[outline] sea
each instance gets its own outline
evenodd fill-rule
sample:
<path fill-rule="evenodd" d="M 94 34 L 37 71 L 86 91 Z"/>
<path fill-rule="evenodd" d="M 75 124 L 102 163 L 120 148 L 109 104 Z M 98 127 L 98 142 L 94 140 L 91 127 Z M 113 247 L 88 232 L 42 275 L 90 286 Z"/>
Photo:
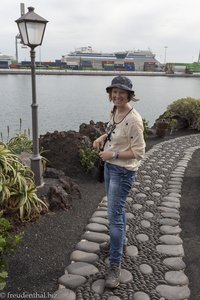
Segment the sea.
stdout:
<path fill-rule="evenodd" d="M 108 99 L 108 95 L 104 89 L 110 85 L 113 76 L 69 75 L 36 75 L 36 92 L 38 108 L 38 127 L 39 135 L 49 132 L 74 130 L 79 132 L 79 126 L 83 123 L 89 123 L 92 119 L 94 122 L 101 121 L 106 122 L 109 118 L 109 113 L 112 107 L 112 103 Z M 187 97 L 191 97 L 196 99 L 200 99 L 200 77 L 177 77 L 155 76 L 137 76 L 128 76 L 132 81 L 135 94 L 139 101 L 135 102 L 131 102 L 134 107 L 149 124 L 150 128 L 156 120 L 166 110 L 169 104 L 178 99 Z M 31 75 L 0 74 L 0 130 L 1 138 L 6 141 L 20 132 L 31 132 L 32 124 L 31 106 L 32 98 Z"/>

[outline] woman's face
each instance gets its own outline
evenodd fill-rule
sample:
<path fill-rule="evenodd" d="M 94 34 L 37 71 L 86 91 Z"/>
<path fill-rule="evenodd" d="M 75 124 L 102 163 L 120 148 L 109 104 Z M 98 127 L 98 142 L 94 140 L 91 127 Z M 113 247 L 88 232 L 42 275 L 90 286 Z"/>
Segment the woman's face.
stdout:
<path fill-rule="evenodd" d="M 111 95 L 111 100 L 112 100 L 114 105 L 118 106 L 122 106 L 126 105 L 129 100 L 128 99 L 128 92 L 122 89 L 118 88 L 112 88 Z"/>

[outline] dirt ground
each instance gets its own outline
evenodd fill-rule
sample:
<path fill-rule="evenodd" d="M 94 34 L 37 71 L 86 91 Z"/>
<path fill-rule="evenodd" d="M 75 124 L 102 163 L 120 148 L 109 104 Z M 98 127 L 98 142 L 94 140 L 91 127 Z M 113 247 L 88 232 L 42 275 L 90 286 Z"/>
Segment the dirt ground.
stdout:
<path fill-rule="evenodd" d="M 102 198 L 105 194 L 104 189 L 104 184 L 100 183 L 88 176 L 73 179 L 80 185 L 82 199 L 73 200 L 73 208 L 67 212 L 61 210 L 55 213 L 49 213 L 40 217 L 36 222 L 30 224 L 24 228 L 24 235 L 23 242 L 18 248 L 16 255 L 9 259 L 9 277 L 6 292 L 11 294 L 28 293 L 53 293 L 58 287 L 57 281 L 59 277 L 63 275 L 64 269 L 70 262 L 70 255 L 76 243 L 80 241 L 81 235 L 84 233 L 86 224 Z M 200 150 L 197 150 L 194 154 L 187 169 L 183 183 L 183 193 L 181 206 L 182 238 L 184 242 L 185 255 L 184 260 L 187 266 L 185 273 L 189 279 L 191 292 L 191 296 L 190 300 L 200 300 L 200 195 Z M 151 138 L 147 142 L 147 150 L 159 142 L 163 141 L 163 139 Z M 190 134 L 193 132 L 185 131 L 172 136 L 167 136 L 164 140 L 178 136 Z"/>
<path fill-rule="evenodd" d="M 197 150 L 193 155 L 193 157 L 189 164 L 184 177 L 181 204 L 181 225 L 182 231 L 181 236 L 183 240 L 184 244 L 185 255 L 184 260 L 187 266 L 185 272 L 189 279 L 189 285 L 191 292 L 191 300 L 200 300 L 200 150 Z"/>

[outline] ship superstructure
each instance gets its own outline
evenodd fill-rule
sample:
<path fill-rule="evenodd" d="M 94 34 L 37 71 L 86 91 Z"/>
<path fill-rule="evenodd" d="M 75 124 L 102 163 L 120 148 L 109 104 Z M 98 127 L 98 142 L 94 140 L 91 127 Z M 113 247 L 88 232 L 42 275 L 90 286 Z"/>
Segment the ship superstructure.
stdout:
<path fill-rule="evenodd" d="M 108 70 L 118 70 L 137 71 L 150 70 L 154 71 L 155 69 L 159 67 L 160 63 L 156 60 L 155 55 L 149 50 L 134 50 L 124 51 L 112 53 L 106 53 L 102 52 L 94 51 L 91 46 L 87 46 L 89 47 L 84 47 L 78 48 L 66 55 L 62 57 L 62 62 L 65 62 L 69 68 L 76 69 L 85 69 Z"/>

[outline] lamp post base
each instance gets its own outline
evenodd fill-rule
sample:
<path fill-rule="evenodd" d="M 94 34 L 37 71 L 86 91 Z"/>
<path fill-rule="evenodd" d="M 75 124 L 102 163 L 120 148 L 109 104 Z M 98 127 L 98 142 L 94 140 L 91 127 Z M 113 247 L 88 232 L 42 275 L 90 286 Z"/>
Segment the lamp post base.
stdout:
<path fill-rule="evenodd" d="M 37 156 L 35 156 L 31 157 L 31 170 L 33 171 L 34 175 L 34 180 L 36 187 L 40 187 L 44 185 L 42 173 L 43 173 L 42 167 L 41 156 L 39 155 Z"/>

